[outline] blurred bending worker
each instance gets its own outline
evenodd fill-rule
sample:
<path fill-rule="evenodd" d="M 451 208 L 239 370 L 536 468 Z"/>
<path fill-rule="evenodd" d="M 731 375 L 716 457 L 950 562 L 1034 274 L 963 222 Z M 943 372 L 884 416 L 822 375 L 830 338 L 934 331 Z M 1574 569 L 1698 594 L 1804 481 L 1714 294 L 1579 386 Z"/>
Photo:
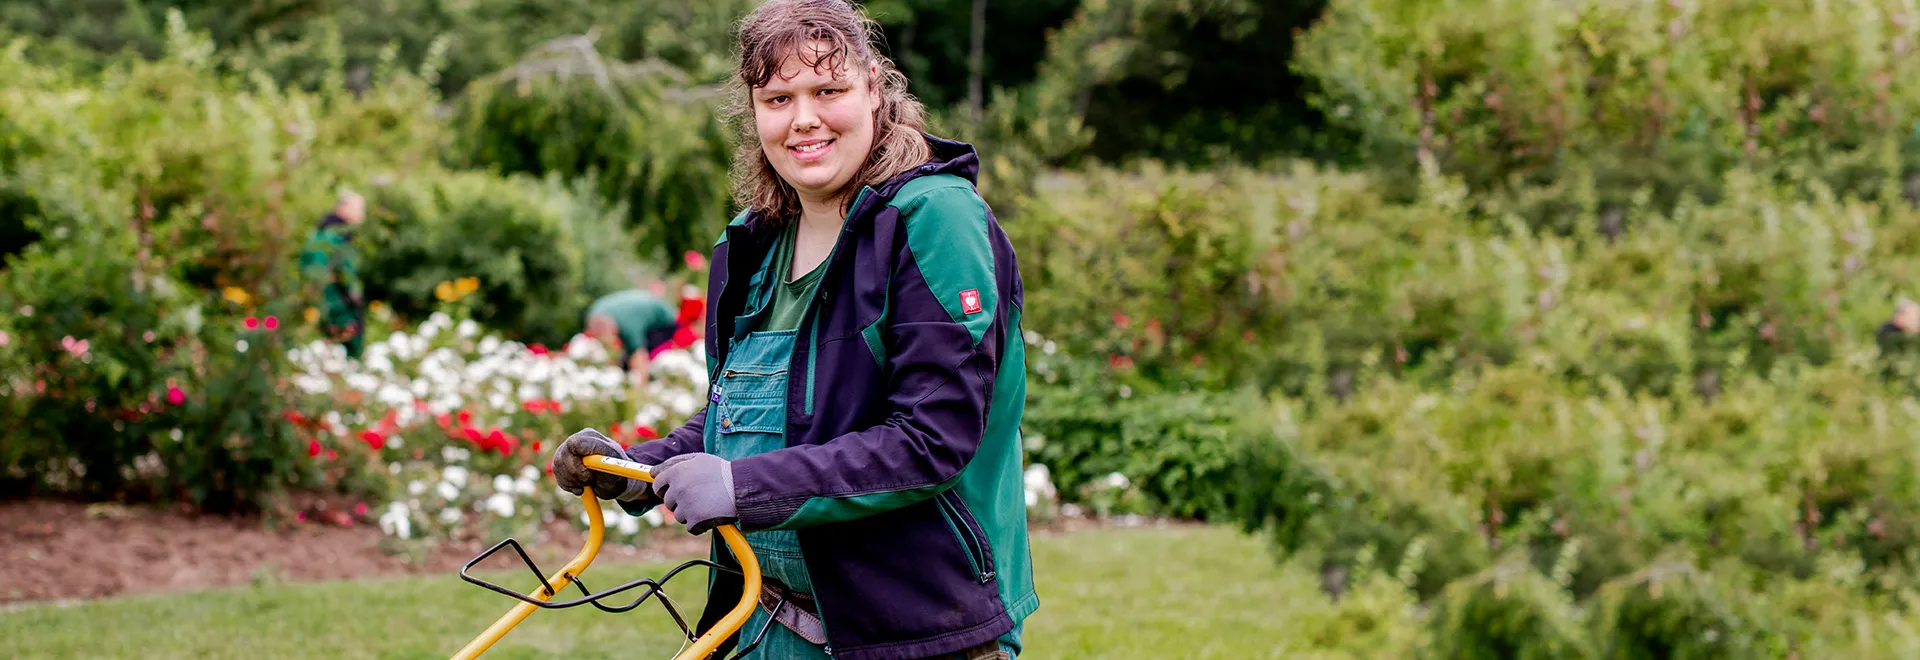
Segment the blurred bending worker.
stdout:
<path fill-rule="evenodd" d="M 333 208 L 321 221 L 303 248 L 300 258 L 300 269 L 306 281 L 322 286 L 322 297 L 318 320 L 322 331 L 328 339 L 345 347 L 349 357 L 358 358 L 363 350 L 365 314 L 364 287 L 359 271 L 361 254 L 353 242 L 355 232 L 365 219 L 365 201 L 359 194 L 349 191 L 339 195 Z"/>
<path fill-rule="evenodd" d="M 659 295 L 640 289 L 630 289 L 609 294 L 594 301 L 586 311 L 585 334 L 611 347 L 635 387 L 647 384 L 651 361 L 663 351 L 692 345 L 699 339 L 695 332 L 705 306 L 695 298 L 684 299 L 678 310 L 671 306 Z"/>
<path fill-rule="evenodd" d="M 1902 298 L 1897 301 L 1892 316 L 1876 333 L 1876 339 L 1884 358 L 1893 359 L 1912 356 L 1920 353 L 1920 304 L 1910 299 Z"/>

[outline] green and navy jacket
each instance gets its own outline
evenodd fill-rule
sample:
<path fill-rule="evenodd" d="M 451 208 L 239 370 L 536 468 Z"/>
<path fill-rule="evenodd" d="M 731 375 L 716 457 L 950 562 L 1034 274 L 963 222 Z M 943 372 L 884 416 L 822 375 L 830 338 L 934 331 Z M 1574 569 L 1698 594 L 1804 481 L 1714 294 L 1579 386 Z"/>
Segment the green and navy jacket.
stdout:
<path fill-rule="evenodd" d="M 1012 246 L 976 189 L 978 162 L 972 146 L 928 136 L 935 156 L 927 163 L 876 187 L 862 187 L 826 265 L 816 298 L 800 323 L 788 373 L 786 448 L 733 461 L 732 470 L 742 530 L 796 529 L 833 656 L 853 660 L 918 659 L 963 650 L 998 638 L 1036 609 L 1024 504 L 1019 427 L 1024 405 L 1026 371 L 1021 327 L 1022 285 Z M 750 210 L 733 220 L 712 252 L 705 345 L 716 383 L 749 293 L 750 284 L 783 229 Z M 678 454 L 703 451 L 704 410 L 664 438 L 629 448 L 632 460 L 651 465 Z M 718 574 L 703 629 L 739 598 L 740 580 Z"/>
<path fill-rule="evenodd" d="M 363 285 L 358 271 L 360 254 L 352 243 L 352 226 L 329 212 L 323 219 L 303 248 L 300 258 L 301 271 L 308 281 L 320 285 L 322 290 L 321 319 L 326 326 L 343 328 L 360 322 L 362 311 L 356 302 L 363 298 Z"/>

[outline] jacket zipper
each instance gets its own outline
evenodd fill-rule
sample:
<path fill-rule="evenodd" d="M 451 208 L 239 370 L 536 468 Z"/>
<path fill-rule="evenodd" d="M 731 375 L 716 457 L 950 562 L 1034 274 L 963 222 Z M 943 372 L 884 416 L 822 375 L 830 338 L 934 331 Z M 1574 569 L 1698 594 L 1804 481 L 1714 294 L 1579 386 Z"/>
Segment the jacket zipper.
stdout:
<path fill-rule="evenodd" d="M 817 364 L 818 342 L 818 316 L 814 307 L 822 300 L 831 298 L 830 292 L 823 295 L 822 288 L 828 287 L 838 254 L 852 234 L 853 219 L 862 209 L 862 204 L 873 191 L 869 188 L 863 188 L 857 195 L 845 218 L 839 235 L 823 266 L 827 269 L 812 294 L 802 320 L 802 327 L 808 328 L 807 364 L 802 408 L 803 414 L 810 415 L 814 413 L 814 394 L 813 381 Z"/>
<path fill-rule="evenodd" d="M 978 582 L 984 584 L 992 580 L 996 575 L 984 550 L 984 542 L 973 529 L 971 518 L 960 504 L 951 498 L 956 497 L 950 489 L 940 493 L 936 498 L 942 514 L 947 520 L 963 550 Z"/>
<path fill-rule="evenodd" d="M 804 414 L 813 414 L 813 381 L 817 348 L 818 320 L 813 306 L 820 297 L 820 290 L 817 286 L 803 316 L 803 324 L 809 328 L 808 364 L 805 376 L 805 395 Z M 867 196 L 869 189 L 863 189 L 856 198 L 843 224 L 842 230 L 833 250 L 828 255 L 826 266 L 831 271 L 840 250 L 849 235 L 853 216 L 860 210 L 860 204 Z M 814 606 L 821 623 L 822 633 L 828 640 L 822 647 L 823 653 L 831 658 L 835 655 L 831 642 L 831 634 L 825 607 L 816 594 Z M 821 285 L 825 285 L 831 272 L 822 273 Z"/>

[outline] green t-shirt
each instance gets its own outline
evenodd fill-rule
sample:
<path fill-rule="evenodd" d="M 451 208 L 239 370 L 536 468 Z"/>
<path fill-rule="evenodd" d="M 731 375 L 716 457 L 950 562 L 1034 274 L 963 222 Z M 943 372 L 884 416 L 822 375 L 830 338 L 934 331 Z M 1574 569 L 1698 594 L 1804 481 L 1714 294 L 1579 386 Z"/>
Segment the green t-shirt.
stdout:
<path fill-rule="evenodd" d="M 649 336 L 655 336 L 657 342 L 670 338 L 670 332 L 677 320 L 676 310 L 647 291 L 635 289 L 616 292 L 599 298 L 589 306 L 586 315 L 589 319 L 598 314 L 604 314 L 613 319 L 618 328 L 618 335 L 624 352 L 621 357 L 623 365 L 635 352 L 647 352 L 650 348 Z"/>
<path fill-rule="evenodd" d="M 825 264 L 824 260 L 811 271 L 790 282 L 785 279 L 791 271 L 797 240 L 798 221 L 790 223 L 776 249 L 769 280 L 773 282 L 773 296 L 762 329 L 769 331 L 793 330 L 797 328 L 822 278 Z"/>

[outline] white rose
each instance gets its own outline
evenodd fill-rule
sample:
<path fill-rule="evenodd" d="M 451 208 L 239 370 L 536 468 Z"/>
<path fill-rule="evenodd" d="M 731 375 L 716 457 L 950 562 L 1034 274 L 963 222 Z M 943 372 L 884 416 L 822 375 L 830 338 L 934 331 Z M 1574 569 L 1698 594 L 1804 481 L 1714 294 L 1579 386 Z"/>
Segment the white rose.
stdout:
<path fill-rule="evenodd" d="M 488 510 L 502 517 L 513 517 L 515 510 L 515 505 L 511 495 L 504 492 L 498 492 L 489 497 L 486 504 Z"/>

